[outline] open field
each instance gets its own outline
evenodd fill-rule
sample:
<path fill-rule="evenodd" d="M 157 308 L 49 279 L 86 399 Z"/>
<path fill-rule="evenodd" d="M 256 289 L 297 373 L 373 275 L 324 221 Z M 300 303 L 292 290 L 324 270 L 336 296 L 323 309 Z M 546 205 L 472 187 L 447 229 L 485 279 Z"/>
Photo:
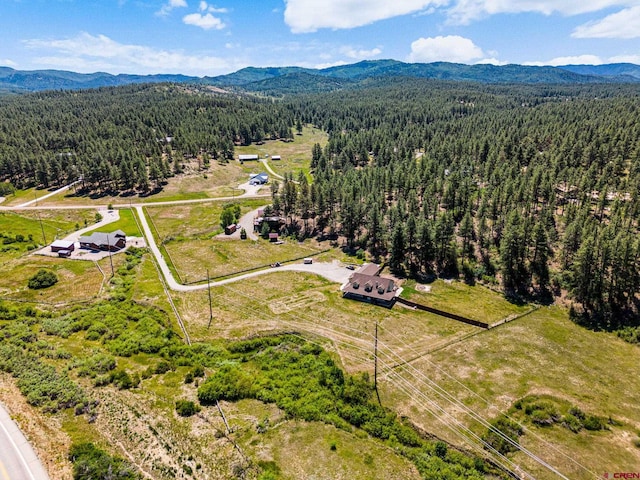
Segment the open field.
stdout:
<path fill-rule="evenodd" d="M 418 372 L 435 381 L 455 398 L 486 419 L 492 419 L 505 412 L 519 399 L 531 394 L 544 394 L 564 400 L 591 414 L 614 419 L 622 424 L 601 432 L 581 431 L 575 434 L 560 425 L 539 428 L 527 420 L 524 425 L 531 429 L 520 440 L 523 445 L 540 455 L 570 478 L 581 479 L 594 477 L 579 464 L 598 474 L 602 472 L 631 471 L 640 464 L 640 449 L 632 445 L 640 425 L 640 407 L 632 398 L 640 389 L 640 348 L 624 342 L 611 334 L 588 331 L 570 322 L 566 311 L 556 307 L 545 307 L 518 320 L 482 333 L 423 357 L 385 381 L 383 402 L 398 406 L 400 412 L 408 415 L 426 429 L 454 441 L 461 442 L 445 424 L 425 412 L 424 402 L 415 392 L 410 397 L 395 387 L 398 374 L 416 384 L 430 398 L 435 398 L 447 411 L 480 434 L 485 430 L 462 413 L 460 407 L 437 399 Z M 558 478 L 519 453 L 512 458 L 537 478 Z"/>
<path fill-rule="evenodd" d="M 269 155 L 269 164 L 274 171 L 281 176 L 287 173 L 293 173 L 294 181 L 301 170 L 311 181 L 310 172 L 311 153 L 314 144 L 318 143 L 323 147 L 326 145 L 328 138 L 326 134 L 320 130 L 309 126 L 305 126 L 301 135 L 294 135 L 293 142 L 271 141 L 267 141 L 262 145 L 252 145 L 241 147 L 236 147 L 235 151 L 236 155 L 243 154 L 258 154 L 260 158 L 264 159 L 266 155 Z M 264 168 L 262 164 L 258 162 L 245 162 L 245 168 L 251 168 L 251 171 L 257 170 L 262 171 Z M 274 155 L 280 155 L 282 160 L 276 161 L 272 161 L 270 157 Z"/>
<path fill-rule="evenodd" d="M 238 204 L 241 208 L 241 215 L 268 204 L 269 199 L 239 199 L 235 201 L 230 200 L 204 203 L 164 206 L 148 206 L 145 210 L 148 217 L 152 223 L 152 229 L 156 235 L 156 239 L 159 244 L 169 242 L 174 239 L 187 239 L 192 238 L 207 239 L 223 231 L 220 225 L 220 216 L 225 204 Z"/>
<path fill-rule="evenodd" d="M 108 257 L 97 263 L 89 261 L 72 260 L 36 255 L 28 255 L 3 264 L 4 273 L 0 278 L 0 296 L 16 300 L 62 304 L 95 299 L 99 293 L 104 280 L 103 271 L 107 277 L 110 270 Z M 46 289 L 32 290 L 27 287 L 28 279 L 34 275 L 40 269 L 52 270 L 58 277 L 58 283 Z M 115 269 L 122 260 L 123 255 L 113 255 Z"/>
<path fill-rule="evenodd" d="M 29 245 L 34 246 L 47 244 L 57 238 L 62 238 L 68 234 L 85 226 L 85 221 L 89 223 L 94 221 L 95 212 L 83 210 L 44 210 L 42 211 L 22 211 L 18 213 L 7 211 L 0 212 L 0 233 L 3 237 L 0 246 L 0 263 L 2 263 L 25 254 Z M 24 240 L 12 242 L 17 236 L 22 236 Z"/>
<path fill-rule="evenodd" d="M 266 276 L 212 289 L 213 319 L 211 327 L 207 329 L 209 316 L 207 291 L 174 294 L 192 339 L 228 338 L 243 337 L 274 331 L 300 331 L 329 339 L 333 345 L 328 346 L 337 352 L 348 371 L 373 371 L 373 335 L 376 321 L 379 325 L 379 341 L 397 350 L 401 356 L 413 356 L 416 349 L 430 347 L 445 341 L 474 332 L 477 328 L 424 312 L 415 311 L 397 306 L 390 310 L 342 298 L 338 285 L 310 274 L 276 271 Z"/>
<path fill-rule="evenodd" d="M 511 303 L 502 296 L 481 285 L 470 287 L 461 282 L 449 282 L 441 280 L 437 280 L 427 285 L 417 285 L 415 281 L 409 280 L 403 286 L 403 297 L 415 302 L 487 323 L 492 324 L 504 319 L 523 314 L 532 308 L 527 305 L 518 305 Z"/>
<path fill-rule="evenodd" d="M 109 224 L 96 229 L 93 231 L 107 233 L 112 232 L 118 229 L 123 231 L 128 236 L 142 237 L 142 234 L 139 229 L 133 214 L 132 209 L 124 208 L 118 210 L 119 217 L 118 221 L 110 223 Z M 89 235 L 91 231 L 86 234 Z"/>

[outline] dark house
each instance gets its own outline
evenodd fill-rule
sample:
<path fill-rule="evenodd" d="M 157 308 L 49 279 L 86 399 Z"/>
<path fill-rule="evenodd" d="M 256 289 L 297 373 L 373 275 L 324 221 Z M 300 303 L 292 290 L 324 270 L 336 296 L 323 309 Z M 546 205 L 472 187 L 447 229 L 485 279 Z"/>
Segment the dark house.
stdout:
<path fill-rule="evenodd" d="M 267 173 L 261 172 L 263 173 L 255 174 L 251 174 L 249 184 L 252 185 L 263 185 L 267 183 L 268 183 L 269 178 Z"/>
<path fill-rule="evenodd" d="M 109 233 L 99 232 L 94 232 L 89 236 L 83 236 L 79 238 L 80 247 L 93 250 L 112 251 L 112 252 L 122 250 L 126 245 L 126 236 L 124 232 L 120 230 Z"/>
<path fill-rule="evenodd" d="M 402 289 L 397 287 L 392 279 L 379 276 L 380 266 L 368 263 L 352 274 L 347 283 L 341 286 L 341 290 L 344 298 L 348 298 L 390 308 L 394 305 L 397 296 L 401 293 Z"/>
<path fill-rule="evenodd" d="M 270 242 L 277 242 L 278 240 L 278 234 L 276 233 L 269 233 L 268 237 Z"/>
<path fill-rule="evenodd" d="M 74 243 L 73 241 L 61 240 L 55 240 L 50 246 L 52 252 L 69 251 L 69 252 L 74 251 L 75 247 Z"/>

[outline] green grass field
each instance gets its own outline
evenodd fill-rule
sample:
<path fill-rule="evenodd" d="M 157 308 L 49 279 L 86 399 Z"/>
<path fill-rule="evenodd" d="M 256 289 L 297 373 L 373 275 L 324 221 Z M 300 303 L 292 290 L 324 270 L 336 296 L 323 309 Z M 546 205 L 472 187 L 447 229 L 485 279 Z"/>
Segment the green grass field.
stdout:
<path fill-rule="evenodd" d="M 131 209 L 124 208 L 118 210 L 119 220 L 117 221 L 98 228 L 92 231 L 99 232 L 104 232 L 108 233 L 118 229 L 124 231 L 127 236 L 133 236 L 140 237 L 142 234 L 139 229 Z"/>
<path fill-rule="evenodd" d="M 13 260 L 3 265 L 3 269 L 6 273 L 0 276 L 0 293 L 3 297 L 23 301 L 27 301 L 62 304 L 95 299 L 100 291 L 104 278 L 102 274 L 94 262 L 63 259 L 36 255 L 30 255 Z M 27 287 L 28 280 L 40 269 L 52 270 L 57 276 L 59 281 L 54 285 L 46 289 L 32 290 Z M 108 271 L 108 259 L 103 259 L 99 263 L 103 271 Z M 118 256 L 114 256 L 114 264 L 118 263 Z"/>
<path fill-rule="evenodd" d="M 574 433 L 562 426 L 540 427 L 525 422 L 530 431 L 520 438 L 521 443 L 540 455 L 570 478 L 582 479 L 593 478 L 589 472 L 578 466 L 576 461 L 594 472 L 631 471 L 640 464 L 640 449 L 633 445 L 640 423 L 640 406 L 633 399 L 635 392 L 640 391 L 640 348 L 624 342 L 611 334 L 586 330 L 569 321 L 566 310 L 556 307 L 545 307 L 527 316 L 444 348 L 415 361 L 411 366 L 426 375 L 484 418 L 491 419 L 506 411 L 519 399 L 529 395 L 550 395 L 606 419 L 610 416 L 622 424 L 607 431 Z M 383 401 L 398 406 L 401 413 L 408 414 L 427 430 L 459 442 L 459 438 L 438 419 L 426 413 L 423 404 L 414 393 L 410 398 L 397 389 L 394 381 L 385 381 Z M 521 454 L 515 454 L 514 459 L 536 478 L 558 478 Z M 440 402 L 446 410 L 480 434 L 483 429 L 449 402 Z M 412 380 L 430 398 L 435 398 L 422 379 L 416 381 L 415 372 L 407 368 L 402 375 Z"/>

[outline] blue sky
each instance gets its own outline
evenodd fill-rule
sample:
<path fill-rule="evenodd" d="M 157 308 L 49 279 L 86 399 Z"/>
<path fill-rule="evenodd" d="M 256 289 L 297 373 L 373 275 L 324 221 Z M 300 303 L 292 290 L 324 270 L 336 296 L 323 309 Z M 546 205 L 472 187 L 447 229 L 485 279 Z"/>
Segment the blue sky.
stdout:
<path fill-rule="evenodd" d="M 213 76 L 232 72 L 247 66 L 285 66 L 292 65 L 319 68 L 371 59 L 391 58 L 409 62 L 447 61 L 471 64 L 475 63 L 553 65 L 574 63 L 593 64 L 621 62 L 640 63 L 640 0 L 214 0 L 0 0 L 0 65 L 22 70 L 59 69 L 88 73 L 99 71 L 142 74 L 173 73 L 201 76 Z"/>

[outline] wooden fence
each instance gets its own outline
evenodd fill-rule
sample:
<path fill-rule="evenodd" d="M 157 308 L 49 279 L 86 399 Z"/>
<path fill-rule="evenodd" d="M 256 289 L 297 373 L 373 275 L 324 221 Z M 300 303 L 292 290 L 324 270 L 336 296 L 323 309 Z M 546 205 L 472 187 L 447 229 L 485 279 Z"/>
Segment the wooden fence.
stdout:
<path fill-rule="evenodd" d="M 489 329 L 489 324 L 458 315 L 447 312 L 441 310 L 416 303 L 399 297 L 396 301 L 409 307 L 428 312 L 451 319 L 485 329 Z"/>

